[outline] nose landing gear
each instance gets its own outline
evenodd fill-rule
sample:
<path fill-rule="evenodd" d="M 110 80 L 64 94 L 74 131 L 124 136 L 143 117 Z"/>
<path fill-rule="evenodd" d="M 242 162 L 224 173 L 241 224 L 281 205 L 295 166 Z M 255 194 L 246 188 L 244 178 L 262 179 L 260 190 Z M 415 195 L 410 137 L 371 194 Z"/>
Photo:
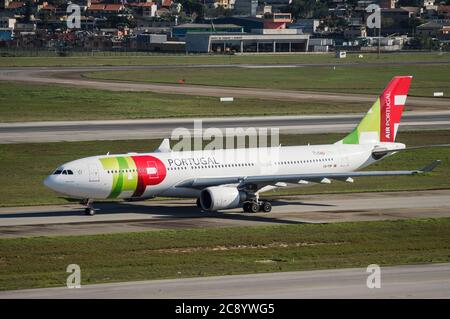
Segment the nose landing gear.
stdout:
<path fill-rule="evenodd" d="M 89 216 L 93 216 L 95 215 L 95 211 L 93 205 L 93 200 L 91 199 L 86 199 L 82 201 L 82 204 L 86 206 L 85 211 L 84 209 L 85 215 Z"/>

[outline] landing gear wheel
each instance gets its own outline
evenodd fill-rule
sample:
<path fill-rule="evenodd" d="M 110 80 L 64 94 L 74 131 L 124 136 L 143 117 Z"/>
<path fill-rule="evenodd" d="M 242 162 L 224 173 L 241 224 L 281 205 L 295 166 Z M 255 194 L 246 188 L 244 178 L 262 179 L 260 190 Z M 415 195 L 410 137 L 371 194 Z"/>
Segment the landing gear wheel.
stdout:
<path fill-rule="evenodd" d="M 266 213 L 269 213 L 271 211 L 272 207 L 271 203 L 266 201 L 267 202 L 263 202 L 261 206 L 261 210 Z"/>
<path fill-rule="evenodd" d="M 91 216 L 95 215 L 95 210 L 92 208 L 85 208 L 85 215 Z"/>
<path fill-rule="evenodd" d="M 260 205 L 259 204 L 255 202 L 251 202 L 250 204 L 249 202 L 249 211 L 253 213 L 257 213 L 259 211 L 260 207 Z"/>
<path fill-rule="evenodd" d="M 244 212 L 248 212 L 246 213 L 250 212 L 250 204 L 249 202 L 245 202 L 243 205 L 243 208 Z"/>

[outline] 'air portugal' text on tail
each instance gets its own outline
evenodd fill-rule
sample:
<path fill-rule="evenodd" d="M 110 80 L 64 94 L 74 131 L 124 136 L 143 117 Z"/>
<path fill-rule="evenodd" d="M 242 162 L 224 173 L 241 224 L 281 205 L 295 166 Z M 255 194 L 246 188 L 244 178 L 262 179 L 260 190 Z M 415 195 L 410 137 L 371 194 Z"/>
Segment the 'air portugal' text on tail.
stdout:
<path fill-rule="evenodd" d="M 351 133 L 337 143 L 348 144 L 369 144 L 383 142 L 394 142 L 404 108 L 412 76 L 398 76 L 393 78 L 382 93 L 375 102 L 359 124 Z"/>

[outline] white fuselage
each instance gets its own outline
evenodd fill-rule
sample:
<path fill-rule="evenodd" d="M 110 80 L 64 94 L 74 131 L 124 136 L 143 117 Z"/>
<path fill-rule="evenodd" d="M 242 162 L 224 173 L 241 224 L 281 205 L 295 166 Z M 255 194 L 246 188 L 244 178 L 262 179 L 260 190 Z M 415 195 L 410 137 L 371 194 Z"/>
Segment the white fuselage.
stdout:
<path fill-rule="evenodd" d="M 296 146 L 288 147 L 236 149 L 204 151 L 180 152 L 134 153 L 110 155 L 104 155 L 89 157 L 69 162 L 59 167 L 53 174 L 48 176 L 44 181 L 45 185 L 58 192 L 76 198 L 85 199 L 130 198 L 143 199 L 157 196 L 176 197 L 198 197 L 200 190 L 175 186 L 189 179 L 220 177 L 243 177 L 247 176 L 350 172 L 366 167 L 376 161 L 371 155 L 374 144 L 353 145 L 339 144 L 329 145 Z M 403 148 L 404 144 L 394 143 L 387 143 L 399 148 Z"/>

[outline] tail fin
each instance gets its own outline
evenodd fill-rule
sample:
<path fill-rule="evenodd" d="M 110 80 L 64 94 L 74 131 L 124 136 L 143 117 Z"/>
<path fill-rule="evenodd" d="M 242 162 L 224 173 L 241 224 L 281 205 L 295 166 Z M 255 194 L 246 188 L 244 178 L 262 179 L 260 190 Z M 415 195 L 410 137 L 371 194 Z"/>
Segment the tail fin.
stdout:
<path fill-rule="evenodd" d="M 394 142 L 400 122 L 411 81 L 412 76 L 397 76 L 392 79 L 388 85 L 356 128 L 348 135 L 343 139 L 335 144 L 366 144 L 382 142 Z"/>

